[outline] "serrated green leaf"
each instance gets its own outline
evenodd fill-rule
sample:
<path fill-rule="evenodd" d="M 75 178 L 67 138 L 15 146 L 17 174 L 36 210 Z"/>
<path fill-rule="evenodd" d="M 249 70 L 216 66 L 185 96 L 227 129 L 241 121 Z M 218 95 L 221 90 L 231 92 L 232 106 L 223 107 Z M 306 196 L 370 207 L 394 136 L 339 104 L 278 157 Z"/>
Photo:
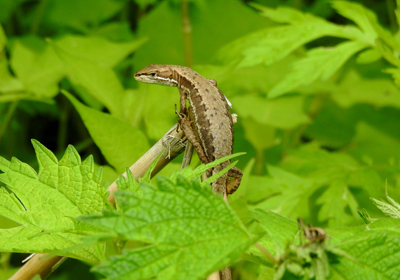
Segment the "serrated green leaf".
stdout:
<path fill-rule="evenodd" d="M 259 4 L 252 2 L 254 3 L 250 3 L 250 5 L 259 10 L 261 15 L 270 19 L 276 22 L 282 23 L 286 23 L 295 24 L 300 23 L 305 20 L 305 18 L 307 15 L 298 10 L 292 8 L 286 7 L 277 7 L 276 9 L 272 9 Z"/>
<path fill-rule="evenodd" d="M 103 208 L 105 201 L 105 189 L 100 188 L 101 173 L 94 171 L 93 157 L 89 157 L 82 162 L 78 153 L 72 146 L 68 147 L 62 159 L 58 161 L 54 154 L 34 139 L 33 144 L 39 164 L 39 174 L 28 165 L 14 158 L 10 162 L 0 156 L 0 168 L 4 173 L 0 174 L 0 181 L 6 184 L 10 192 L 0 187 L 0 214 L 22 224 L 13 228 L 0 230 L 0 250 L 7 252 L 26 252 L 44 253 L 59 250 L 79 244 L 82 234 L 76 231 L 86 231 L 87 226 L 74 222 L 73 218 L 90 213 L 99 213 Z M 98 261 L 100 257 L 96 248 L 102 244 L 66 253 L 65 256 L 91 261 Z"/>
<path fill-rule="evenodd" d="M 386 215 L 392 218 L 400 219 L 400 208 L 398 204 L 396 203 L 395 205 L 387 203 L 386 202 L 377 200 L 378 199 L 371 198 L 376 206 Z"/>
<path fill-rule="evenodd" d="M 294 219 L 300 216 L 305 218 L 309 216 L 309 211 L 308 202 L 309 198 L 315 191 L 319 187 L 313 179 L 305 178 L 280 168 L 272 166 L 268 166 L 268 171 L 271 177 L 269 180 L 258 180 L 256 181 L 250 180 L 250 182 L 260 182 L 253 187 L 260 189 L 261 190 L 256 192 L 251 198 L 250 202 L 257 208 L 266 209 L 271 210 L 283 216 Z M 268 188 L 264 187 L 268 184 Z"/>
<path fill-rule="evenodd" d="M 341 279 L 397 279 L 400 275 L 400 259 L 398 256 L 400 249 L 399 241 L 400 237 L 400 220 L 396 219 L 381 219 L 369 224 L 361 227 L 363 231 L 355 231 L 352 236 L 348 236 L 339 242 L 335 242 L 335 247 L 340 249 L 346 252 L 353 257 L 356 261 L 346 258 L 342 258 L 340 262 L 332 263 L 330 268 L 339 275 Z"/>
<path fill-rule="evenodd" d="M 116 182 L 117 186 L 119 191 L 124 191 L 126 190 L 134 192 L 138 194 L 138 196 L 141 196 L 142 194 L 139 184 L 135 179 L 130 169 L 127 167 L 125 170 L 127 177 L 125 177 L 122 175 L 119 176 L 117 181 Z"/>
<path fill-rule="evenodd" d="M 128 192 L 118 192 L 114 194 L 120 206 L 120 211 L 105 211 L 102 216 L 96 216 L 82 217 L 81 221 L 92 224 L 117 233 L 125 238 L 153 244 L 145 247 L 132 250 L 126 250 L 122 256 L 115 256 L 108 262 L 93 269 L 96 271 L 102 273 L 111 279 L 140 279 L 153 277 L 157 275 L 158 279 L 199 279 L 214 271 L 222 268 L 232 262 L 257 239 L 250 239 L 249 234 L 229 206 L 223 201 L 222 197 L 214 195 L 210 187 L 202 187 L 199 182 L 189 183 L 184 177 L 178 177 L 176 185 L 167 179 L 158 177 L 158 188 L 148 184 L 142 184 L 143 197 L 139 197 L 137 194 Z"/>
<path fill-rule="evenodd" d="M 332 7 L 336 9 L 338 13 L 354 21 L 361 29 L 367 37 L 370 42 L 373 43 L 377 36 L 375 30 L 370 21 L 370 19 L 374 19 L 376 22 L 376 16 L 369 10 L 363 6 L 361 4 L 347 1 L 332 1 Z"/>
<path fill-rule="evenodd" d="M 358 213 L 363 220 L 365 224 L 369 224 L 373 221 L 372 220 L 368 213 L 366 209 L 362 208 L 364 209 L 358 211 Z"/>
<path fill-rule="evenodd" d="M 387 68 L 389 69 L 385 69 L 384 72 L 391 74 L 394 80 L 396 85 L 399 86 L 400 86 L 400 69 L 398 68 Z"/>
<path fill-rule="evenodd" d="M 293 67 L 287 76 L 283 80 L 270 90 L 268 96 L 272 98 L 282 95 L 299 87 L 308 85 L 315 81 L 320 80 L 324 81 L 328 79 L 353 55 L 357 52 L 367 47 L 366 43 L 356 42 L 346 42 L 331 48 L 320 47 L 310 50 L 307 57 L 299 60 L 293 64 Z"/>
<path fill-rule="evenodd" d="M 225 62 L 233 64 L 238 63 L 239 67 L 250 66 L 263 63 L 267 65 L 282 59 L 301 46 L 311 41 L 324 36 L 335 36 L 344 38 L 355 39 L 362 41 L 364 40 L 364 36 L 358 28 L 339 26 L 328 22 L 321 18 L 308 14 L 304 14 L 300 15 L 298 11 L 294 11 L 288 16 L 289 8 L 279 8 L 275 10 L 257 5 L 257 8 L 261 10 L 263 14 L 275 18 L 280 18 L 292 22 L 292 25 L 281 26 L 269 28 L 259 31 L 238 39 L 222 48 L 218 53 L 219 58 Z"/>
<path fill-rule="evenodd" d="M 122 173 L 128 165 L 130 166 L 147 151 L 149 147 L 146 138 L 140 130 L 119 119 L 83 105 L 67 92 L 63 90 L 63 93 L 71 102 L 77 110 L 84 122 L 97 146 L 98 146 L 107 160 L 111 165 Z"/>
<path fill-rule="evenodd" d="M 379 193 L 379 187 L 374 184 L 381 181 L 373 175 L 364 179 L 359 179 L 364 172 L 368 172 L 369 168 L 359 164 L 356 160 L 347 154 L 343 153 L 330 153 L 319 148 L 314 144 L 309 145 L 304 145 L 299 149 L 291 151 L 280 167 L 286 169 L 287 173 L 302 179 L 302 184 L 286 187 L 280 190 L 281 194 L 271 198 L 261 205 L 275 208 L 264 208 L 267 209 L 280 209 L 278 202 L 284 198 L 287 204 L 283 206 L 281 211 L 296 210 L 299 216 L 306 218 L 308 214 L 309 197 L 318 189 L 325 190 L 325 193 L 317 199 L 318 204 L 322 204 L 322 208 L 319 212 L 320 219 L 327 219 L 329 216 L 329 222 L 338 225 L 343 225 L 350 222 L 358 217 L 356 209 L 358 203 L 353 194 L 349 191 L 348 186 L 361 188 L 369 193 Z M 349 207 L 352 217 L 347 214 L 347 207 Z M 329 189 L 324 189 L 327 185 Z M 294 215 L 289 217 L 296 218 Z M 281 215 L 285 212 L 279 212 Z"/>
<path fill-rule="evenodd" d="M 159 160 L 162 156 L 164 153 L 165 149 L 163 149 L 159 154 L 153 161 L 148 168 L 143 176 L 144 177 L 139 178 L 139 182 L 150 183 L 152 177 L 151 175 Z"/>
<path fill-rule="evenodd" d="M 350 192 L 346 183 L 342 180 L 334 180 L 329 186 L 327 190 L 317 199 L 317 203 L 321 204 L 321 208 L 318 214 L 318 218 L 320 222 L 328 220 L 329 226 L 340 226 L 352 222 L 357 213 L 358 204 L 352 193 Z M 347 206 L 350 210 L 352 217 L 346 211 Z"/>
<path fill-rule="evenodd" d="M 398 203 L 392 198 L 388 195 L 387 188 L 387 184 L 386 187 L 386 199 L 387 199 L 389 203 L 382 201 L 380 201 L 374 198 L 371 198 L 376 206 L 386 215 L 392 218 L 399 219 L 400 219 L 400 204 Z"/>

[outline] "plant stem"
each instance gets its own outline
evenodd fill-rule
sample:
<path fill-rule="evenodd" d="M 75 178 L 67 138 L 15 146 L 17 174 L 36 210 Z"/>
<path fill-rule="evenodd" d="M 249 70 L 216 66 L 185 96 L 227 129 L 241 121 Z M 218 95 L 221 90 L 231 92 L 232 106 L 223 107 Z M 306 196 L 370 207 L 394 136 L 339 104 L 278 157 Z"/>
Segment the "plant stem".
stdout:
<path fill-rule="evenodd" d="M 0 126 L 0 144 L 3 135 L 6 130 L 19 103 L 19 100 L 18 100 L 11 103 L 7 113 L 5 117 L 4 123 Z"/>
<path fill-rule="evenodd" d="M 268 250 L 263 246 L 260 243 L 256 243 L 255 245 L 269 260 L 272 264 L 275 264 L 276 262 L 276 260 Z"/>
<path fill-rule="evenodd" d="M 31 32 L 32 34 L 36 34 L 39 28 L 40 24 L 41 21 L 44 14 L 45 8 L 47 4 L 48 0 L 41 0 L 39 4 L 33 20 L 31 27 Z"/>
<path fill-rule="evenodd" d="M 182 21 L 182 26 L 184 45 L 185 64 L 188 68 L 192 66 L 192 37 L 191 39 L 192 29 L 189 14 L 189 7 L 188 0 L 183 0 L 181 1 Z"/>
<path fill-rule="evenodd" d="M 65 99 L 62 99 L 60 107 L 61 107 L 59 121 L 58 137 L 57 142 L 57 151 L 60 153 L 65 149 L 66 145 L 67 134 L 68 126 L 69 113 L 70 113 L 71 106 L 69 102 L 65 102 L 64 103 Z"/>

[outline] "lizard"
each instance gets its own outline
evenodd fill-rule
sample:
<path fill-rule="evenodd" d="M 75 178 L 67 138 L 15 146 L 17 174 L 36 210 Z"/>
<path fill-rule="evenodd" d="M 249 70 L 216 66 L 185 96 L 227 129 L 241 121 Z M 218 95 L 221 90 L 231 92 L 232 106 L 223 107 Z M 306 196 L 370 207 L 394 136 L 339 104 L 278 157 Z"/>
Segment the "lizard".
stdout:
<path fill-rule="evenodd" d="M 229 155 L 233 152 L 234 135 L 233 122 L 230 110 L 230 104 L 223 93 L 218 88 L 215 80 L 205 78 L 190 68 L 176 65 L 156 64 L 152 64 L 134 73 L 134 78 L 140 82 L 178 87 L 180 95 L 180 102 L 179 123 L 189 141 L 192 143 L 202 163 L 205 164 Z M 211 184 L 214 192 L 222 194 L 230 194 L 234 193 L 241 183 L 242 171 L 235 166 L 226 173 L 220 177 Z M 229 165 L 231 161 L 227 160 L 213 168 L 209 173 L 211 176 L 217 173 Z M 188 99 L 190 106 L 188 110 L 186 105 Z M 235 178 L 230 182 L 229 177 Z"/>

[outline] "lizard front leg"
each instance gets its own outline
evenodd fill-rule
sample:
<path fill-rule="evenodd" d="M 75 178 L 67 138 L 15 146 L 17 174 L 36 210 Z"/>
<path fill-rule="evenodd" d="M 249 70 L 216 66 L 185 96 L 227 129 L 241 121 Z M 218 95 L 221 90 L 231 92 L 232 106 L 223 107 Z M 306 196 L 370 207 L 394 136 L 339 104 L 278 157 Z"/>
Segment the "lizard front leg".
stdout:
<path fill-rule="evenodd" d="M 186 95 L 185 93 L 181 93 L 180 96 L 180 113 L 185 115 L 187 114 L 186 101 L 187 97 L 186 99 Z"/>

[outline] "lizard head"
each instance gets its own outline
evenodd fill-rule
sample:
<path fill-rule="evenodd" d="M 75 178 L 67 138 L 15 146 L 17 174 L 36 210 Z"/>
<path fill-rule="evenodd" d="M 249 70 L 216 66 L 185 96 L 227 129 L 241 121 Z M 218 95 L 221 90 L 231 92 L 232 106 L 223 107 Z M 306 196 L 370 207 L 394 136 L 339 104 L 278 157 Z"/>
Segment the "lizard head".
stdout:
<path fill-rule="evenodd" d="M 177 86 L 178 83 L 176 79 L 173 78 L 173 72 L 168 65 L 154 64 L 150 64 L 150 65 L 135 73 L 134 76 L 135 79 L 141 82 L 157 84 L 172 86 Z"/>

